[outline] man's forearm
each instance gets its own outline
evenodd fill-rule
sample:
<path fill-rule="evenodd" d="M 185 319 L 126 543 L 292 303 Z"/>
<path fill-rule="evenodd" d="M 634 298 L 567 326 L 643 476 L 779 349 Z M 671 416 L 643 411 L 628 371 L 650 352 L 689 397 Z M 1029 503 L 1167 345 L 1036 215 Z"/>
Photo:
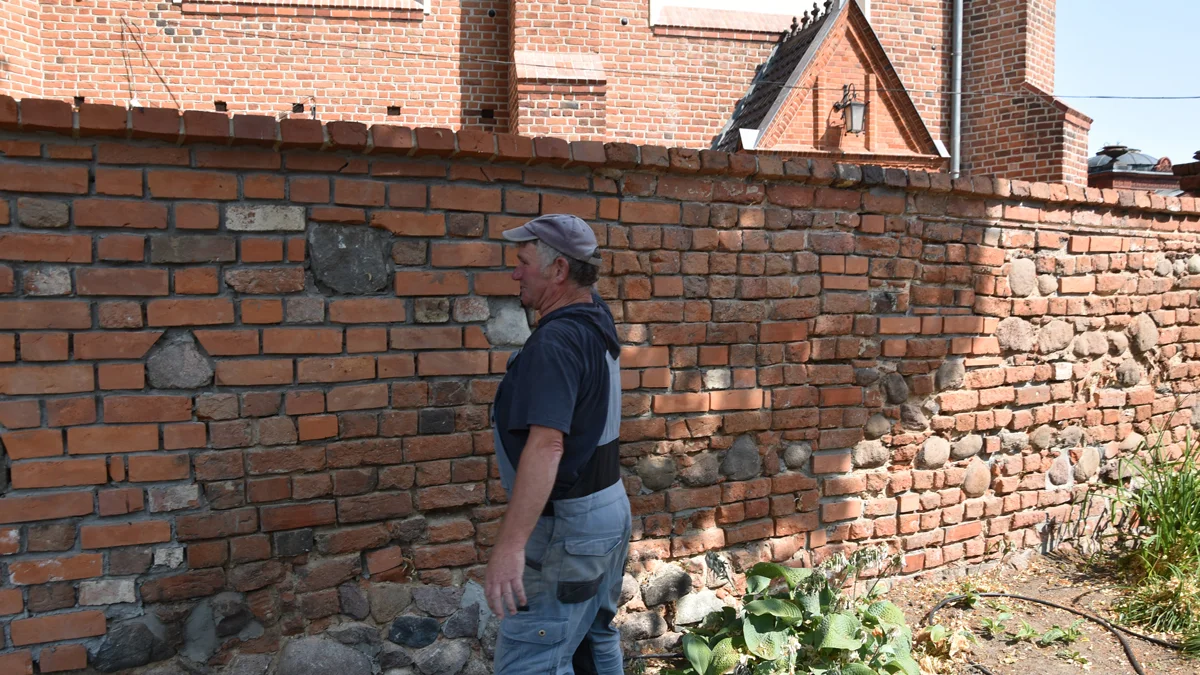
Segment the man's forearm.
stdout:
<path fill-rule="evenodd" d="M 497 542 L 498 547 L 523 548 L 532 532 L 553 488 L 563 451 L 560 432 L 534 427 L 522 452 L 512 493 L 501 526 Z"/>

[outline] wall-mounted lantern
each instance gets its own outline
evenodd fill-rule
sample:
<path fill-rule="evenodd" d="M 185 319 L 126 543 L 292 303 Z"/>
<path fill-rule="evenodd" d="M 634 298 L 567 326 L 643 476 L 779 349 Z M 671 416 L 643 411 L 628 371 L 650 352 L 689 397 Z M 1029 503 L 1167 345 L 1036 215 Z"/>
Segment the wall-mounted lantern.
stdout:
<path fill-rule="evenodd" d="M 843 99 L 834 105 L 834 110 L 842 112 L 847 133 L 861 134 L 864 130 L 865 109 L 867 104 L 858 100 L 856 89 L 853 84 L 843 85 Z"/>

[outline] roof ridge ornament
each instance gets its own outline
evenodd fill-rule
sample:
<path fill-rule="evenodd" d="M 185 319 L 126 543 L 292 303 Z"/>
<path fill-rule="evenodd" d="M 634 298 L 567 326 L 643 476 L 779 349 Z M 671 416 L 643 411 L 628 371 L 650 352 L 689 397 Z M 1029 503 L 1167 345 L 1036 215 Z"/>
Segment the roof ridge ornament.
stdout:
<path fill-rule="evenodd" d="M 810 21 L 810 15 L 808 11 L 805 11 L 802 16 L 801 23 L 802 28 L 806 28 Z"/>

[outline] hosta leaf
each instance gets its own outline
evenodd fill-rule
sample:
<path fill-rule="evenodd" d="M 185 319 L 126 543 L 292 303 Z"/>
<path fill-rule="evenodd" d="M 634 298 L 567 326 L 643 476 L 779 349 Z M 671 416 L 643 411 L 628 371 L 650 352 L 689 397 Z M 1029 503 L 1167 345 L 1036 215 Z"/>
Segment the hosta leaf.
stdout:
<path fill-rule="evenodd" d="M 890 602 L 881 600 L 873 603 L 866 609 L 866 613 L 877 618 L 883 623 L 894 625 L 905 625 L 905 615 L 897 606 Z"/>
<path fill-rule="evenodd" d="M 930 641 L 936 644 L 939 644 L 945 640 L 948 634 L 944 625 L 936 624 L 929 629 L 929 637 Z"/>
<path fill-rule="evenodd" d="M 862 641 L 855 636 L 861 624 L 855 617 L 845 614 L 830 614 L 823 618 L 820 628 L 820 638 L 819 649 L 853 650 L 861 646 Z"/>
<path fill-rule="evenodd" d="M 756 615 L 767 614 L 778 617 L 790 622 L 800 621 L 803 617 L 803 611 L 790 601 L 776 598 L 766 598 L 750 602 L 745 605 L 745 612 Z"/>
<path fill-rule="evenodd" d="M 719 642 L 712 650 L 712 659 L 708 671 L 705 675 L 724 675 L 732 671 L 737 665 L 739 661 L 739 656 L 737 652 L 734 648 L 731 639 L 725 638 Z"/>
<path fill-rule="evenodd" d="M 706 642 L 702 639 L 692 634 L 686 634 L 682 641 L 684 654 L 695 670 L 698 674 L 703 675 L 708 671 L 712 658 L 712 653 Z"/>
<path fill-rule="evenodd" d="M 766 590 L 769 586 L 772 579 L 768 577 L 754 574 L 748 574 L 746 578 L 746 586 L 748 594 L 757 594 Z"/>
<path fill-rule="evenodd" d="M 772 580 L 779 578 L 784 578 L 790 590 L 795 588 L 798 584 L 813 574 L 812 570 L 808 568 L 795 568 L 775 563 L 758 563 L 749 570 L 748 575 L 762 576 Z"/>
<path fill-rule="evenodd" d="M 772 661 L 781 657 L 786 639 L 785 632 L 777 630 L 777 620 L 771 615 L 753 615 L 747 614 L 743 622 L 743 631 L 746 641 L 747 648 L 751 653 L 764 659 Z"/>
<path fill-rule="evenodd" d="M 819 594 L 814 592 L 809 594 L 798 597 L 797 602 L 802 609 L 810 616 L 820 616 L 822 611 Z"/>
<path fill-rule="evenodd" d="M 878 675 L 876 671 L 873 669 L 860 662 L 856 662 L 848 665 L 842 669 L 842 675 Z"/>
<path fill-rule="evenodd" d="M 905 675 L 922 675 L 920 667 L 914 659 L 907 655 L 898 656 L 883 666 L 883 668 L 890 673 L 902 673 Z"/>

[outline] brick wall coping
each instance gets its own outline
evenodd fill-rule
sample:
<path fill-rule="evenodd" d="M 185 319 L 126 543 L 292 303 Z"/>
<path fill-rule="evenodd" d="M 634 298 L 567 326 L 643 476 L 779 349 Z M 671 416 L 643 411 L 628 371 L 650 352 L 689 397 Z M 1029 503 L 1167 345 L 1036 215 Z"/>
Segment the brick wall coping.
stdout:
<path fill-rule="evenodd" d="M 530 137 L 468 129 L 462 130 L 306 119 L 277 119 L 271 116 L 244 115 L 205 111 L 180 111 L 168 108 L 137 108 L 85 103 L 77 107 L 64 100 L 14 98 L 0 95 L 0 130 L 54 133 L 74 138 L 103 137 L 156 140 L 180 144 L 208 144 L 410 156 L 471 158 L 494 163 L 545 164 L 564 168 L 575 167 L 648 170 L 684 174 L 710 174 L 841 187 L 879 187 L 1027 201 L 1061 206 L 1078 205 L 1116 206 L 1151 213 L 1200 216 L 1200 197 L 1166 197 L 1148 191 L 1089 188 L 1073 185 L 1013 180 L 992 176 L 963 176 L 953 180 L 947 173 L 834 162 L 827 159 L 785 158 L 768 154 L 737 153 L 617 142 L 571 141 L 553 137 Z"/>

